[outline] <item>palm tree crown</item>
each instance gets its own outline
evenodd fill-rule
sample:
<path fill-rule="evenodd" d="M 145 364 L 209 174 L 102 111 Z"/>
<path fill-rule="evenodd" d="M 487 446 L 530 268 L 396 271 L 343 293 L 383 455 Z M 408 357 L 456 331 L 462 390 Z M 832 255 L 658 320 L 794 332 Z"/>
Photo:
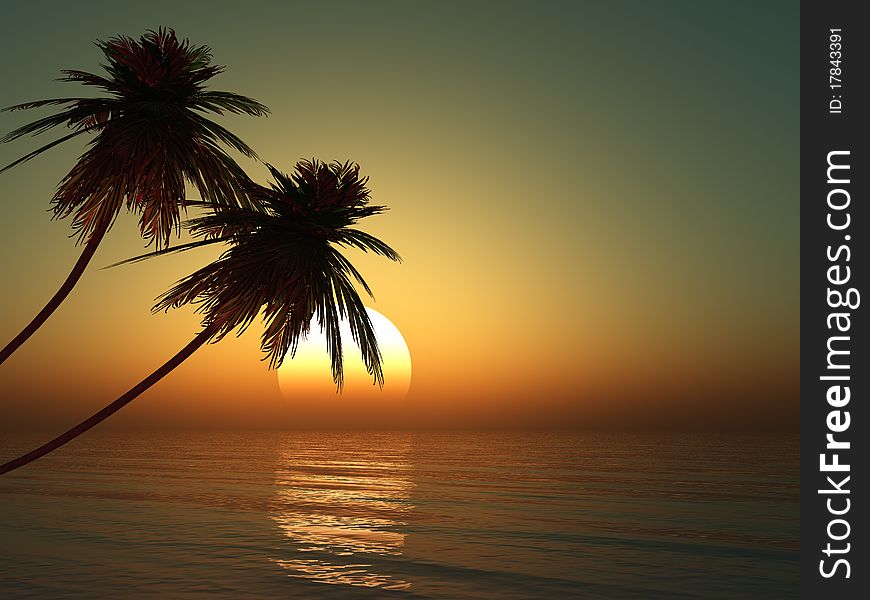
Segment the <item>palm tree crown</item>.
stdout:
<path fill-rule="evenodd" d="M 316 160 L 299 162 L 291 176 L 268 165 L 275 182 L 268 188 L 249 182 L 246 192 L 259 208 L 225 207 L 189 221 L 190 232 L 201 240 L 171 250 L 181 250 L 210 243 L 225 242 L 230 246 L 216 261 L 185 278 L 157 300 L 155 312 L 194 302 L 202 314 L 204 327 L 213 329 L 215 341 L 238 327 L 240 333 L 263 311 L 266 328 L 261 340 L 271 368 L 279 367 L 288 351 L 294 354 L 300 340 L 308 334 L 314 315 L 325 334 L 335 382 L 340 390 L 343 383 L 342 345 L 338 321 L 347 319 L 368 371 L 379 385 L 383 384 L 381 360 L 373 328 L 354 284 L 355 279 L 370 296 L 372 292 L 357 269 L 340 251 L 340 247 L 353 247 L 400 261 L 398 253 L 375 237 L 352 227 L 361 219 L 387 210 L 384 206 L 369 205 L 368 179 L 360 177 L 358 164 L 333 162 L 328 164 Z"/>
<path fill-rule="evenodd" d="M 74 132 L 29 154 L 6 168 L 19 164 L 68 139 L 87 132 L 97 132 L 85 153 L 61 182 L 51 202 L 55 217 L 64 218 L 71 215 L 80 240 L 110 228 L 125 201 L 128 209 L 139 214 L 141 235 L 159 247 L 168 245 L 171 233 L 180 228 L 180 212 L 185 205 L 185 179 L 195 185 L 206 201 L 233 206 L 251 206 L 243 191 L 247 176 L 221 146 L 226 145 L 250 157 L 255 157 L 253 150 L 234 134 L 205 117 L 205 113 L 265 115 L 269 109 L 250 98 L 227 92 L 206 90 L 204 84 L 224 69 L 212 64 L 208 46 L 191 46 L 187 40 L 179 40 L 171 28 L 148 32 L 137 40 L 123 35 L 97 44 L 106 57 L 105 76 L 74 70 L 66 70 L 61 80 L 100 88 L 107 96 L 92 98 L 60 98 L 23 103 L 3 109 L 10 111 L 53 105 L 64 105 L 64 110 L 20 127 L 0 139 L 4 143 L 29 134 L 37 135 L 64 123 Z"/>

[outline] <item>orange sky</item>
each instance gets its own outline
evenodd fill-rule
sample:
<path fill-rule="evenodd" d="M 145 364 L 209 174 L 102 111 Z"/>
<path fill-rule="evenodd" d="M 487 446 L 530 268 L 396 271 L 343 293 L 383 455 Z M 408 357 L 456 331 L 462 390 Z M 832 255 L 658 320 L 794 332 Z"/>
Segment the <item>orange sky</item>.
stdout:
<path fill-rule="evenodd" d="M 328 9 L 296 6 L 309 24 L 291 36 L 272 31 L 282 19 L 261 15 L 237 24 L 231 11 L 217 8 L 208 20 L 177 4 L 153 4 L 134 14 L 57 13 L 48 24 L 53 44 L 5 65 L 0 105 L 78 92 L 52 80 L 61 68 L 97 69 L 94 39 L 169 24 L 196 43 L 212 45 L 216 62 L 229 66 L 214 86 L 253 96 L 273 109 L 271 118 L 219 118 L 269 161 L 286 170 L 300 157 L 359 161 L 376 201 L 392 209 L 362 226 L 398 249 L 404 264 L 348 252 L 377 294 L 373 306 L 399 326 L 411 350 L 414 377 L 403 409 L 303 410 L 279 394 L 276 375 L 260 359 L 258 328 L 201 350 L 164 381 L 114 418 L 109 427 L 392 427 L 576 426 L 705 423 L 794 427 L 797 421 L 799 345 L 797 12 L 742 15 L 748 8 L 689 10 L 682 17 L 639 10 L 630 18 L 597 4 L 584 17 L 511 5 L 495 16 L 480 8 L 454 8 L 462 18 L 444 19 L 434 5 L 382 13 L 385 7 L 351 8 L 342 25 L 333 25 Z M 181 348 L 198 330 L 198 320 L 189 309 L 151 316 L 152 300 L 175 281 L 217 255 L 210 249 L 108 270 L 97 268 L 142 252 L 134 220 L 121 217 L 75 291 L 37 335 L 0 369 L 0 393 L 6 409 L 0 429 L 55 428 L 69 425 L 112 400 Z M 52 191 L 83 148 L 75 142 L 0 176 L 2 294 L 0 300 L 0 342 L 13 337 L 58 287 L 78 255 L 66 222 L 51 222 L 46 211 Z M 33 8 L 2 6 L 0 22 L 19 24 L 0 40 L 0 52 L 9 57 L 39 26 Z M 22 141 L 0 147 L 3 165 L 34 148 L 36 142 Z M 9 131 L 32 115 L 1 113 L 0 130 Z M 748 45 L 738 43 L 749 24 L 767 33 Z M 253 177 L 265 182 L 265 168 L 245 161 Z M 621 49 L 601 56 L 602 44 Z"/>

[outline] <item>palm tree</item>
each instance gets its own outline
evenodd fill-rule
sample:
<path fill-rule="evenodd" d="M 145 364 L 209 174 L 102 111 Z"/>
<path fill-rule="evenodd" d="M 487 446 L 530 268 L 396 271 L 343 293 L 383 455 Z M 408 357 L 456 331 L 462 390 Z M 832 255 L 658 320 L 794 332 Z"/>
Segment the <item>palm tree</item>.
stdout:
<path fill-rule="evenodd" d="M 187 40 L 179 41 L 172 29 L 146 32 L 138 41 L 124 36 L 96 42 L 106 58 L 105 77 L 81 71 L 66 70 L 60 80 L 95 87 L 108 94 L 97 98 L 60 98 L 30 102 L 2 109 L 12 111 L 55 105 L 65 106 L 61 111 L 25 125 L 0 138 L 0 142 L 8 142 L 29 134 L 38 135 L 65 123 L 73 132 L 32 152 L 4 168 L 0 172 L 27 161 L 65 141 L 86 133 L 96 133 L 88 148 L 59 185 L 51 201 L 54 218 L 72 217 L 72 224 L 84 249 L 66 280 L 38 315 L 0 352 L 0 365 L 49 318 L 73 288 L 124 205 L 140 216 L 140 233 L 158 249 L 168 246 L 171 233 L 180 231 L 180 213 L 185 207 L 185 180 L 194 184 L 205 201 L 220 205 L 251 207 L 244 192 L 247 176 L 221 146 L 227 146 L 256 159 L 255 152 L 234 134 L 205 117 L 204 113 L 231 113 L 264 116 L 269 109 L 250 98 L 227 92 L 206 90 L 204 83 L 224 70 L 212 63 L 208 46 L 191 47 Z"/>
<path fill-rule="evenodd" d="M 399 255 L 384 242 L 351 226 L 362 218 L 383 212 L 386 207 L 370 205 L 366 178 L 360 178 L 357 164 L 301 161 L 291 177 L 269 166 L 275 181 L 269 189 L 250 182 L 246 189 L 259 208 L 236 207 L 220 208 L 187 223 L 196 241 L 155 253 L 163 254 L 216 243 L 230 246 L 217 260 L 183 279 L 158 299 L 154 312 L 193 303 L 203 316 L 201 332 L 172 358 L 122 396 L 86 420 L 37 449 L 0 466 L 0 475 L 26 464 L 58 448 L 110 416 L 160 380 L 206 342 L 216 342 L 235 329 L 240 335 L 262 311 L 266 327 L 260 343 L 273 369 L 279 367 L 288 351 L 293 356 L 300 340 L 308 334 L 314 316 L 326 336 L 333 377 L 339 392 L 343 383 L 342 342 L 339 330 L 339 320 L 347 319 L 367 369 L 377 384 L 383 385 L 381 358 L 373 328 L 353 281 L 359 283 L 370 296 L 372 292 L 356 268 L 338 249 L 350 246 L 400 261 Z M 125 261 L 130 262 L 152 257 L 154 253 Z"/>

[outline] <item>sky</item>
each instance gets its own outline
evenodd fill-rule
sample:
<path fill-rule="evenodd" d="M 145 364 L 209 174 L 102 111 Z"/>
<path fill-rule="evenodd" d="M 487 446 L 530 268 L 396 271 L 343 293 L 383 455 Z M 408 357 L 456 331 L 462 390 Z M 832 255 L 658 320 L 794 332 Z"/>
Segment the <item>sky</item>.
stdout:
<path fill-rule="evenodd" d="M 469 2 L 250 2 L 80 2 L 46 7 L 29 1 L 0 4 L 1 105 L 79 94 L 75 85 L 54 81 L 62 68 L 97 71 L 101 56 L 93 41 L 167 25 L 196 45 L 211 46 L 215 63 L 227 66 L 211 87 L 252 96 L 272 109 L 269 118 L 215 117 L 285 172 L 302 157 L 356 161 L 369 180 L 373 201 L 391 208 L 362 226 L 400 251 L 403 264 L 348 251 L 376 294 L 366 303 L 392 320 L 409 345 L 414 372 L 404 404 L 387 408 L 359 404 L 354 411 L 312 407 L 283 396 L 259 349 L 259 326 L 202 350 L 106 424 L 108 428 L 417 427 L 421 428 L 707 426 L 796 429 L 799 404 L 799 4 L 795 2 Z M 0 370 L 1 430 L 63 429 L 108 403 L 169 358 L 200 330 L 191 308 L 151 315 L 154 299 L 175 281 L 218 256 L 212 248 L 107 270 L 100 268 L 144 251 L 133 216 L 121 216 L 79 284 L 55 315 Z M 47 211 L 53 190 L 85 147 L 76 139 L 0 176 L 0 276 L 0 343 L 13 338 L 59 286 L 80 253 L 66 221 L 52 221 Z M 63 132 L 0 145 L 3 166 Z M 0 113 L 0 130 L 4 133 L 44 113 Z M 263 165 L 238 157 L 253 178 L 266 183 Z"/>

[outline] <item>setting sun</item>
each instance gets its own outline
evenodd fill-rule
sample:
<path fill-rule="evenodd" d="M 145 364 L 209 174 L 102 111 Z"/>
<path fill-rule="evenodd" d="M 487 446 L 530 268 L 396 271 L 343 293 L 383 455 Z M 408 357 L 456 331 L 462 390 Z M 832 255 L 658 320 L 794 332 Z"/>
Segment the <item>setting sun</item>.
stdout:
<path fill-rule="evenodd" d="M 335 384 L 332 378 L 325 337 L 317 324 L 313 323 L 309 335 L 301 342 L 293 359 L 288 355 L 278 372 L 279 383 L 283 397 L 294 404 L 315 404 L 333 407 L 337 404 L 350 407 L 370 408 L 374 406 L 399 405 L 405 399 L 411 380 L 411 361 L 409 349 L 400 331 L 388 318 L 368 306 L 366 310 L 372 323 L 383 359 L 384 385 L 382 389 L 374 383 L 362 360 L 359 348 L 352 338 L 349 323 L 345 320 L 341 321 L 341 335 L 343 347 L 345 383 L 341 394 L 337 393 Z"/>

